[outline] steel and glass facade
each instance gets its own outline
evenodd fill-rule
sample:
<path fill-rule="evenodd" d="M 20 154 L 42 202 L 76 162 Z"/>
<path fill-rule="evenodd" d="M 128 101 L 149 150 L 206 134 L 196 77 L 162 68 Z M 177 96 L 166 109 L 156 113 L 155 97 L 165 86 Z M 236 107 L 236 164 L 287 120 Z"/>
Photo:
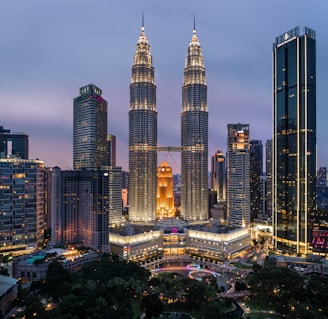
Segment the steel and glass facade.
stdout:
<path fill-rule="evenodd" d="M 250 152 L 249 125 L 238 123 L 236 124 L 227 124 L 228 131 L 227 146 L 227 220 L 229 225 L 240 227 L 248 227 L 250 224 Z"/>
<path fill-rule="evenodd" d="M 44 176 L 44 162 L 37 160 L 27 160 L 16 158 L 11 159 L 0 159 L 0 253 L 14 251 L 29 249 L 35 249 L 43 245 L 44 239 L 45 217 L 45 199 Z"/>
<path fill-rule="evenodd" d="M 251 220 L 257 219 L 259 215 L 263 213 L 262 183 L 261 178 L 263 174 L 263 146 L 261 140 L 251 140 L 250 143 L 250 192 L 251 214 Z"/>
<path fill-rule="evenodd" d="M 217 192 L 217 201 L 222 202 L 226 201 L 226 163 L 225 156 L 221 149 L 219 149 L 212 155 L 211 160 L 211 188 L 215 191 Z"/>
<path fill-rule="evenodd" d="M 121 196 L 122 172 L 120 167 L 105 167 L 95 170 L 84 170 L 62 171 L 57 166 L 49 172 L 51 183 L 51 189 L 50 194 L 52 201 L 50 208 L 51 224 L 53 230 L 51 239 L 53 245 L 60 245 L 81 242 L 86 246 L 96 250 L 100 250 L 104 252 L 109 252 L 109 236 L 110 226 L 119 225 L 122 221 L 122 200 Z"/>
<path fill-rule="evenodd" d="M 154 76 L 154 68 L 152 64 L 152 58 L 148 41 L 142 25 L 141 34 L 136 46 L 136 51 L 132 68 L 132 77 L 130 87 L 129 133 L 129 191 L 128 195 L 129 201 L 129 219 L 132 221 L 149 221 L 156 219 L 156 195 L 157 185 L 156 181 L 157 161 L 157 121 L 156 98 L 156 88 Z"/>
<path fill-rule="evenodd" d="M 102 166 L 106 166 L 108 154 L 107 149 L 107 101 L 102 98 L 102 91 L 93 84 L 88 85 L 80 88 L 80 95 L 74 99 L 73 120 L 73 163 L 74 169 L 96 169 Z"/>
<path fill-rule="evenodd" d="M 315 208 L 316 192 L 316 46 L 315 31 L 304 27 L 304 35 L 299 34 L 301 30 L 297 27 L 276 38 L 273 48 L 273 167 L 272 175 L 273 181 L 273 238 L 275 248 L 301 254 L 309 253 L 311 238 L 311 230 L 310 215 Z"/>
<path fill-rule="evenodd" d="M 188 50 L 188 54 L 185 63 L 183 84 L 182 91 L 181 133 L 181 217 L 186 220 L 204 220 L 208 218 L 208 119 L 207 90 L 204 61 L 200 44 L 194 28 L 193 35 Z"/>

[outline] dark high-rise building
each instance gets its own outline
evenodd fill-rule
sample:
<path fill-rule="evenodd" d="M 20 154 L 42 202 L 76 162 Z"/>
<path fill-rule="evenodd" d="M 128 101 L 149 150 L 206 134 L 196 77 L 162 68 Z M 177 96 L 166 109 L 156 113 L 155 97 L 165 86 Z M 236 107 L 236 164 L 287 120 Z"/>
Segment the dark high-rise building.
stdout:
<path fill-rule="evenodd" d="M 141 34 L 136 46 L 136 51 L 132 68 L 132 78 L 130 86 L 129 136 L 129 189 L 128 193 L 129 209 L 129 218 L 133 221 L 147 221 L 154 220 L 156 216 L 156 195 L 157 185 L 156 181 L 157 165 L 157 121 L 156 98 L 156 88 L 154 76 L 154 68 L 152 64 L 152 58 L 148 41 L 142 25 Z"/>
<path fill-rule="evenodd" d="M 317 192 L 316 202 L 317 204 L 317 208 L 322 209 L 328 209 L 328 192 L 327 173 L 327 168 L 325 167 L 320 167 L 318 171 L 317 178 L 317 184 L 316 188 Z"/>
<path fill-rule="evenodd" d="M 208 118 L 207 95 L 207 90 L 204 61 L 200 44 L 197 37 L 195 28 L 194 26 L 193 35 L 188 50 L 188 54 L 185 62 L 183 86 L 182 91 L 181 133 L 181 218 L 188 220 L 204 220 L 208 218 Z"/>
<path fill-rule="evenodd" d="M 102 98 L 102 91 L 93 84 L 88 85 L 80 88 L 80 96 L 74 98 L 73 122 L 73 165 L 74 169 L 95 169 L 108 164 L 107 157 L 107 101 Z"/>
<path fill-rule="evenodd" d="M 50 213 L 51 211 L 52 244 L 59 245 L 81 242 L 87 247 L 104 252 L 109 252 L 109 233 L 111 225 L 119 225 L 122 221 L 122 201 L 121 196 L 122 172 L 120 167 L 105 167 L 95 170 L 84 170 L 62 171 L 58 167 L 54 167 L 49 173 L 51 188 L 50 193 L 51 199 Z"/>
<path fill-rule="evenodd" d="M 270 139 L 266 141 L 266 147 L 265 145 L 266 151 L 266 178 L 265 197 L 265 213 L 269 216 L 273 215 L 272 214 L 272 139 Z"/>
<path fill-rule="evenodd" d="M 211 176 L 210 174 L 211 189 L 212 189 L 217 192 L 217 201 L 222 202 L 222 201 L 226 201 L 226 165 L 225 156 L 223 152 L 219 149 L 212 155 L 211 160 Z"/>
<path fill-rule="evenodd" d="M 316 193 L 316 46 L 315 31 L 304 27 L 304 33 L 300 35 L 300 28 L 296 27 L 276 38 L 273 48 L 273 165 L 272 173 L 273 197 L 273 242 L 275 248 L 301 254 L 309 254 L 312 231 L 310 216 L 315 209 Z"/>
<path fill-rule="evenodd" d="M 29 155 L 28 154 L 28 135 L 21 133 L 13 133 L 9 130 L 3 128 L 3 126 L 0 126 L 0 158 L 6 158 L 15 157 L 23 159 L 28 159 Z"/>
<path fill-rule="evenodd" d="M 250 224 L 250 157 L 249 150 L 250 146 L 249 129 L 249 125 L 239 123 L 235 124 L 227 124 L 228 131 L 227 146 L 227 219 L 229 226 L 248 227 Z"/>
<path fill-rule="evenodd" d="M 263 146 L 261 140 L 251 140 L 250 143 L 250 192 L 251 216 L 251 220 L 258 218 L 258 215 L 262 213 L 263 206 L 262 201 L 262 186 L 261 177 L 263 173 Z"/>
<path fill-rule="evenodd" d="M 112 134 L 107 134 L 107 143 L 108 161 L 108 166 L 116 166 L 116 136 Z"/>

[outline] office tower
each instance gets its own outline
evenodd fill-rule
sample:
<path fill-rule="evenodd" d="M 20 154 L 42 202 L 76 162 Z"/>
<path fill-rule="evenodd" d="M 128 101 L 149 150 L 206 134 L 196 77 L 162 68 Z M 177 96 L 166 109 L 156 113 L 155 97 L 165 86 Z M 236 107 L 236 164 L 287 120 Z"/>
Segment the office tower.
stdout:
<path fill-rule="evenodd" d="M 219 149 L 212 155 L 211 160 L 211 189 L 212 189 L 217 192 L 217 201 L 222 202 L 222 201 L 226 201 L 226 165 L 225 156 L 223 152 Z"/>
<path fill-rule="evenodd" d="M 227 148 L 227 220 L 229 225 L 240 227 L 248 227 L 250 223 L 250 156 L 249 151 L 250 147 L 249 130 L 249 124 L 239 124 L 227 124 L 228 131 Z"/>
<path fill-rule="evenodd" d="M 73 165 L 74 169 L 97 169 L 98 167 L 107 165 L 107 101 L 102 98 L 102 91 L 93 84 L 88 85 L 80 88 L 80 96 L 74 98 L 73 119 Z"/>
<path fill-rule="evenodd" d="M 185 63 L 182 93 L 181 132 L 181 213 L 181 217 L 186 220 L 204 220 L 208 218 L 208 118 L 207 95 L 207 90 L 204 61 L 200 44 L 197 37 L 195 26 L 194 27 L 192 38 L 188 50 L 188 54 Z"/>
<path fill-rule="evenodd" d="M 272 217 L 272 139 L 270 139 L 266 141 L 266 183 L 265 202 L 266 200 L 265 208 L 265 212 L 268 216 Z"/>
<path fill-rule="evenodd" d="M 273 173 L 273 243 L 275 248 L 304 255 L 309 254 L 312 228 L 309 215 L 315 211 L 316 189 L 316 48 L 315 31 L 304 27 L 304 33 L 300 35 L 300 28 L 296 27 L 276 38 L 273 48 Z"/>
<path fill-rule="evenodd" d="M 60 245 L 81 242 L 85 246 L 104 252 L 109 252 L 109 227 L 112 225 L 118 225 L 122 220 L 122 210 L 121 187 L 122 181 L 120 167 L 106 167 L 96 170 L 83 170 L 63 171 L 59 168 L 55 166 L 50 173 L 51 185 L 50 195 L 52 199 L 51 214 L 51 219 L 52 235 L 51 242 L 55 245 Z"/>
<path fill-rule="evenodd" d="M 129 207 L 129 218 L 133 221 L 147 221 L 154 220 L 156 216 L 156 197 L 157 141 L 157 122 L 156 99 L 156 87 L 154 77 L 154 68 L 152 64 L 152 58 L 149 44 L 142 24 L 140 36 L 136 46 L 136 51 L 132 68 L 132 78 L 130 86 L 129 134 L 129 189 L 128 193 Z"/>
<path fill-rule="evenodd" d="M 328 207 L 328 194 L 327 175 L 327 168 L 325 167 L 320 167 L 317 176 L 316 188 L 317 194 L 316 200 L 317 208 L 323 209 L 327 209 Z"/>
<path fill-rule="evenodd" d="M 6 158 L 15 157 L 23 159 L 28 159 L 28 135 L 21 133 L 11 133 L 11 131 L 3 128 L 3 126 L 0 126 L 0 158 Z"/>
<path fill-rule="evenodd" d="M 44 178 L 44 162 L 37 160 L 30 160 L 15 158 L 11 159 L 0 159 L 0 208 L 1 206 L 0 217 L 1 220 L 0 229 L 1 234 L 0 239 L 0 253 L 17 251 L 23 251 L 27 249 L 36 249 L 44 244 L 44 207 L 45 201 Z"/>
<path fill-rule="evenodd" d="M 107 134 L 107 145 L 108 161 L 107 166 L 116 166 L 116 136 L 112 134 Z"/>
<path fill-rule="evenodd" d="M 262 197 L 261 192 L 262 188 L 261 181 L 261 177 L 263 173 L 263 146 L 261 140 L 251 140 L 250 143 L 250 184 L 251 216 L 251 220 L 258 218 L 258 214 L 262 214 L 262 203 L 261 199 Z"/>
<path fill-rule="evenodd" d="M 166 218 L 170 218 L 174 217 L 175 213 L 174 200 L 173 179 L 172 168 L 164 161 L 157 169 L 157 218 L 160 219 Z"/>

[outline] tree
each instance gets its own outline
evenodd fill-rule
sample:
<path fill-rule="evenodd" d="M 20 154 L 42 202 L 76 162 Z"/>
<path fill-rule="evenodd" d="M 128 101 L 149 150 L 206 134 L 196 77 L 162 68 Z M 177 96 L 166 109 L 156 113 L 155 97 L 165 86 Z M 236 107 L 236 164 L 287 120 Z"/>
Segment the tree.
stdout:
<path fill-rule="evenodd" d="M 144 310 L 145 310 L 146 318 L 149 319 L 153 317 L 157 317 L 162 313 L 163 309 L 163 305 L 159 297 L 160 296 L 156 294 L 152 294 L 146 296 L 141 299 L 141 305 Z"/>

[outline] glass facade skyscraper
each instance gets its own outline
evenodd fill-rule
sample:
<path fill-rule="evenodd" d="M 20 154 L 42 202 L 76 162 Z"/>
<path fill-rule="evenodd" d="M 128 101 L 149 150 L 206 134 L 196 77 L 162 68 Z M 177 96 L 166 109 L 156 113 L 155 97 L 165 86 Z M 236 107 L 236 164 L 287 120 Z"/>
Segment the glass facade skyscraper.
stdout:
<path fill-rule="evenodd" d="M 80 95 L 74 99 L 73 122 L 73 165 L 74 169 L 96 169 L 102 166 L 106 166 L 108 154 L 107 149 L 107 101 L 102 98 L 102 91 L 93 84 L 88 85 L 80 88 Z"/>
<path fill-rule="evenodd" d="M 304 33 L 300 35 L 300 28 L 296 27 L 276 38 L 273 48 L 273 166 L 272 174 L 273 182 L 273 239 L 275 248 L 301 254 L 309 253 L 311 238 L 311 230 L 310 215 L 315 208 L 316 192 L 316 46 L 315 31 L 304 27 Z"/>
<path fill-rule="evenodd" d="M 188 54 L 185 63 L 183 84 L 182 91 L 181 133 L 181 217 L 186 220 L 204 220 L 208 218 L 208 119 L 207 90 L 204 61 L 200 44 L 198 40 L 195 28 L 194 28 L 192 38 L 188 50 Z"/>
<path fill-rule="evenodd" d="M 212 155 L 211 160 L 211 188 L 215 191 L 217 192 L 217 201 L 222 202 L 226 201 L 226 163 L 225 156 L 222 151 L 219 149 Z"/>
<path fill-rule="evenodd" d="M 0 253 L 29 249 L 36 249 L 42 245 L 44 241 L 45 209 L 44 168 L 44 162 L 37 160 L 29 160 L 14 158 L 12 159 L 0 159 L 0 221 L 1 219 L 0 230 L 1 234 L 0 239 Z"/>
<path fill-rule="evenodd" d="M 249 153 L 250 146 L 249 125 L 238 123 L 236 124 L 227 124 L 228 131 L 227 146 L 227 220 L 229 225 L 240 227 L 248 227 L 250 224 L 250 151 Z"/>
<path fill-rule="evenodd" d="M 129 134 L 129 190 L 128 194 L 129 202 L 129 219 L 133 221 L 149 221 L 156 219 L 156 195 L 157 185 L 156 181 L 157 163 L 157 121 L 156 98 L 156 88 L 154 76 L 154 68 L 152 64 L 152 58 L 148 41 L 142 25 L 141 34 L 136 46 L 136 51 L 132 68 L 132 78 L 130 86 Z"/>
<path fill-rule="evenodd" d="M 251 212 L 251 220 L 257 219 L 259 214 L 262 214 L 262 210 L 263 206 L 262 201 L 262 184 L 261 177 L 263 173 L 263 146 L 261 140 L 251 140 L 250 143 L 250 190 Z"/>

